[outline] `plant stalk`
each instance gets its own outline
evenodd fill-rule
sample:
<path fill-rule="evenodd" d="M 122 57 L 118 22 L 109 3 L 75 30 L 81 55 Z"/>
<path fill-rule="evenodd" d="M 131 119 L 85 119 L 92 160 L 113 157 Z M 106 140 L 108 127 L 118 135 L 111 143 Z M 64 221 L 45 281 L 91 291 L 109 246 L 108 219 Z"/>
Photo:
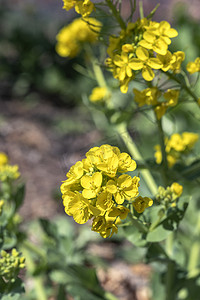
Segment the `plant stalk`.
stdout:
<path fill-rule="evenodd" d="M 111 11 L 112 11 L 113 15 L 122 29 L 126 29 L 126 25 L 124 21 L 121 17 L 120 14 L 111 0 L 106 0 L 106 2 Z"/>
<path fill-rule="evenodd" d="M 133 158 L 133 159 L 138 160 L 143 160 L 143 159 L 136 145 L 133 141 L 127 130 L 126 124 L 124 123 L 122 123 L 116 126 L 115 127 L 116 131 L 117 131 L 121 138 L 124 142 L 126 146 Z M 153 177 L 148 169 L 144 169 L 140 171 L 149 189 L 153 196 L 157 193 L 157 186 Z"/>
<path fill-rule="evenodd" d="M 156 119 L 158 130 L 160 143 L 162 156 L 162 160 L 161 165 L 162 169 L 162 176 L 165 187 L 168 185 L 168 181 L 167 177 L 168 167 L 167 157 L 165 149 L 165 138 L 162 126 L 162 119 L 158 120 L 157 116 L 156 115 Z"/>

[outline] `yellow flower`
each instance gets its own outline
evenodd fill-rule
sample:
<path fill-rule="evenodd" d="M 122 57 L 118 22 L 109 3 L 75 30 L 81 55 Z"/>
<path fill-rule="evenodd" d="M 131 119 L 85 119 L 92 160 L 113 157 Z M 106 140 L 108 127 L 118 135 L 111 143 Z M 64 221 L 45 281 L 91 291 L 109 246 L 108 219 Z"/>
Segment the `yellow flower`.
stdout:
<path fill-rule="evenodd" d="M 185 132 L 181 135 L 177 133 L 173 134 L 170 138 L 165 140 L 165 150 L 167 154 L 167 159 L 169 167 L 171 167 L 180 159 L 182 154 L 186 155 L 187 154 L 189 153 L 194 146 L 197 141 L 199 137 L 199 135 L 194 133 Z M 162 161 L 162 155 L 160 145 L 156 145 L 155 148 L 156 151 L 154 155 L 156 159 L 156 163 L 160 164 Z"/>
<path fill-rule="evenodd" d="M 133 89 L 133 91 L 135 95 L 134 100 L 138 103 L 139 107 L 146 105 L 155 105 L 157 104 L 157 100 L 160 95 L 160 94 L 159 90 L 155 87 L 150 88 L 145 89 L 142 91 L 136 90 L 138 89 Z"/>
<path fill-rule="evenodd" d="M 178 73 L 180 71 L 182 62 L 184 61 L 185 57 L 185 53 L 182 51 L 176 51 L 178 52 L 174 52 L 172 56 L 172 59 L 176 60 L 172 63 L 171 64 L 170 69 L 174 71 L 176 73 Z"/>
<path fill-rule="evenodd" d="M 64 3 L 63 8 L 64 9 L 68 10 L 67 11 L 75 7 L 76 12 L 80 14 L 84 17 L 85 17 L 89 16 L 94 9 L 94 4 L 89 0 L 63 0 Z"/>
<path fill-rule="evenodd" d="M 61 188 L 63 203 L 66 214 L 72 216 L 77 223 L 82 224 L 86 223 L 90 219 L 92 219 L 92 230 L 98 232 L 103 238 L 110 237 L 118 231 L 117 225 L 124 219 L 126 218 L 129 211 L 126 200 L 134 200 L 139 194 L 138 190 L 140 177 L 131 177 L 131 176 L 123 173 L 130 171 L 134 171 L 136 168 L 136 162 L 125 152 L 121 153 L 118 147 L 114 147 L 109 145 L 103 145 L 99 147 L 93 147 L 86 153 L 86 157 L 72 166 L 67 174 L 67 179 L 62 183 Z"/>
<path fill-rule="evenodd" d="M 80 161 L 79 160 L 76 164 L 71 167 L 69 171 L 66 175 L 68 178 L 65 182 L 65 186 L 74 184 L 75 183 L 82 177 L 84 172 L 83 167 L 83 163 Z"/>
<path fill-rule="evenodd" d="M 97 40 L 100 31 L 102 26 L 102 23 L 97 20 L 93 18 L 87 18 L 83 19 L 77 18 L 79 19 L 75 19 L 72 23 L 67 26 L 66 26 L 60 30 L 56 37 L 57 40 L 56 49 L 57 52 L 60 56 L 73 58 L 74 57 L 81 51 L 83 42 L 84 43 L 95 43 Z"/>
<path fill-rule="evenodd" d="M 97 152 L 98 158 L 99 156 L 99 161 L 97 164 L 97 168 L 101 171 L 106 175 L 110 177 L 115 177 L 118 167 L 119 160 L 117 155 L 113 152 L 111 148 L 106 145 L 102 145 Z"/>
<path fill-rule="evenodd" d="M 97 172 L 92 175 L 93 176 L 85 175 L 81 178 L 81 184 L 84 189 L 83 189 L 82 193 L 83 197 L 88 199 L 95 198 L 100 190 L 100 189 L 102 182 L 102 174 L 99 172 Z"/>
<path fill-rule="evenodd" d="M 158 119 L 159 121 L 161 118 L 165 113 L 168 107 L 173 107 L 177 105 L 180 92 L 177 90 L 168 89 L 163 95 L 166 101 L 167 102 L 162 102 L 158 104 L 155 108 L 155 112 Z"/>
<path fill-rule="evenodd" d="M 18 179 L 20 176 L 20 174 L 18 170 L 18 166 L 16 165 L 1 165 L 0 168 L 0 179 L 1 181 L 14 180 Z"/>
<path fill-rule="evenodd" d="M 105 212 L 105 211 L 110 210 L 113 206 L 114 205 L 114 201 L 112 199 L 112 194 L 107 192 L 108 191 L 104 191 L 98 195 L 96 203 L 96 207 L 103 211 L 103 215 Z"/>
<path fill-rule="evenodd" d="M 174 182 L 171 186 L 171 188 L 172 192 L 176 194 L 177 197 L 180 197 L 182 194 L 183 190 L 183 186 L 179 184 L 176 182 Z"/>
<path fill-rule="evenodd" d="M 89 100 L 93 102 L 96 102 L 104 100 L 107 95 L 108 98 L 109 94 L 108 91 L 106 87 L 95 87 L 92 91 L 91 95 L 89 96 Z"/>
<path fill-rule="evenodd" d="M 138 197 L 134 200 L 132 204 L 135 210 L 139 213 L 145 212 L 144 211 L 145 209 L 153 205 L 153 201 L 152 199 L 147 197 L 142 197 L 140 196 Z"/>
<path fill-rule="evenodd" d="M 90 204 L 89 200 L 85 199 L 81 194 L 77 193 L 75 194 L 74 192 L 74 197 L 71 196 L 67 199 L 65 196 L 64 202 L 65 208 L 65 212 L 69 215 L 73 216 L 74 220 L 79 224 L 83 224 L 87 222 L 92 216 L 98 214 L 100 211 L 91 204 Z"/>
<path fill-rule="evenodd" d="M 162 68 L 162 64 L 159 59 L 149 57 L 149 52 L 145 49 L 141 47 L 136 48 L 136 52 L 137 58 L 132 58 L 130 63 L 129 64 L 130 68 L 134 70 L 142 70 L 142 74 L 143 78 L 147 81 L 152 81 L 155 75 L 151 68 L 158 69 Z"/>
<path fill-rule="evenodd" d="M 195 73 L 196 72 L 200 72 L 200 57 L 197 57 L 194 62 L 189 62 L 186 67 L 188 72 L 191 74 Z"/>
<path fill-rule="evenodd" d="M 119 163 L 118 168 L 118 172 L 124 173 L 128 171 L 133 171 L 135 170 L 137 166 L 135 161 L 132 159 L 131 159 L 130 155 L 127 155 L 129 154 L 123 152 L 118 155 Z"/>
<path fill-rule="evenodd" d="M 118 232 L 118 229 L 115 223 L 114 224 L 114 220 L 108 220 L 108 217 L 106 221 L 106 218 L 104 217 L 100 216 L 93 219 L 92 227 L 92 230 L 100 233 L 100 235 L 104 238 L 111 237 L 113 234 Z M 112 217 L 111 219 L 113 219 Z"/>
<path fill-rule="evenodd" d="M 8 158 L 6 154 L 2 152 L 0 152 L 0 166 L 5 165 L 8 163 Z"/>
<path fill-rule="evenodd" d="M 160 38 L 156 38 L 156 36 L 155 35 L 148 32 L 145 32 L 143 36 L 144 39 L 139 42 L 139 45 L 147 49 L 152 50 L 157 53 L 161 55 L 166 55 L 168 47 L 168 46 L 164 40 Z"/>
<path fill-rule="evenodd" d="M 116 180 L 109 180 L 106 186 L 107 191 L 112 194 L 114 195 L 115 200 L 117 204 L 122 204 L 125 200 L 129 200 L 135 197 L 139 194 L 138 190 L 139 184 L 139 177 L 136 177 L 132 178 L 131 176 L 124 174 L 123 174 Z"/>
<path fill-rule="evenodd" d="M 112 208 L 108 213 L 108 217 L 117 218 L 118 216 L 121 220 L 126 219 L 127 216 L 130 211 L 130 210 L 122 205 L 117 205 L 117 206 Z"/>
<path fill-rule="evenodd" d="M 163 67 L 161 69 L 165 72 L 166 72 L 170 69 L 172 64 L 176 62 L 176 56 L 172 55 L 173 54 L 169 51 L 166 51 L 168 52 L 164 55 L 162 55 L 158 54 L 157 57 L 161 62 L 163 65 Z"/>
<path fill-rule="evenodd" d="M 131 59 L 129 58 L 129 54 L 126 52 L 122 52 L 121 55 L 115 55 L 113 59 L 113 63 L 117 66 L 116 74 L 116 78 L 117 78 L 121 81 L 122 81 L 127 77 L 132 77 L 133 73 L 132 74 L 132 70 L 130 66 Z"/>
<path fill-rule="evenodd" d="M 183 132 L 182 134 L 183 142 L 184 143 L 186 148 L 188 149 L 185 149 L 190 151 L 193 148 L 195 144 L 198 140 L 199 139 L 199 135 L 194 133 L 187 132 Z"/>

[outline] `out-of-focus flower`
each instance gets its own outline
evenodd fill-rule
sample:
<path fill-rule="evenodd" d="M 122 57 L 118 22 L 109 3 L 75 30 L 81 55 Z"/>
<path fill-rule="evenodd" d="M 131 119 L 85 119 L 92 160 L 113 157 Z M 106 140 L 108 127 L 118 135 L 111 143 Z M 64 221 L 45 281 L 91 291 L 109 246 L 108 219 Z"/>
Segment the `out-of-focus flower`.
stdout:
<path fill-rule="evenodd" d="M 173 134 L 170 138 L 171 139 L 166 139 L 165 144 L 165 150 L 167 155 L 167 159 L 169 167 L 173 167 L 174 164 L 184 155 L 185 155 L 189 154 L 192 149 L 197 141 L 199 137 L 199 135 L 195 133 L 185 132 L 184 131 L 181 135 L 177 133 Z M 156 161 L 159 165 L 162 161 L 162 154 L 160 145 L 156 145 L 155 148 L 156 151 L 154 155 L 156 159 Z"/>
<path fill-rule="evenodd" d="M 60 30 L 56 37 L 57 41 L 56 50 L 59 55 L 64 57 L 68 57 L 72 58 L 78 55 L 78 54 L 81 50 L 85 42 L 86 43 L 93 43 L 97 42 L 98 37 L 101 30 L 102 24 L 102 23 L 97 20 L 93 18 L 85 18 L 84 20 L 80 18 L 76 19 L 72 22 L 72 23 L 67 26 L 66 26 Z"/>
<path fill-rule="evenodd" d="M 188 72 L 191 74 L 198 72 L 200 72 L 200 57 L 197 57 L 194 62 L 189 62 L 186 67 Z"/>

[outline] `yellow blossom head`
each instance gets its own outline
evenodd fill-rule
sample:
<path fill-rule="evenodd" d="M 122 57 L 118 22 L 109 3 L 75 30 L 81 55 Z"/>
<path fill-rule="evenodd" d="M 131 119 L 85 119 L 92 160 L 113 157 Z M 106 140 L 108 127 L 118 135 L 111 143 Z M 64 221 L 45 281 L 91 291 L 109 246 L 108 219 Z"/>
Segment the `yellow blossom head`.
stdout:
<path fill-rule="evenodd" d="M 106 87 L 95 87 L 92 91 L 91 95 L 89 96 L 89 100 L 92 102 L 96 102 L 104 100 L 105 98 L 109 96 L 109 93 Z"/>
<path fill-rule="evenodd" d="M 6 154 L 2 152 L 0 152 L 0 166 L 5 165 L 8 163 L 8 158 Z"/>
<path fill-rule="evenodd" d="M 135 200 L 139 193 L 138 191 L 140 178 L 136 176 L 132 177 L 124 173 L 134 171 L 136 168 L 136 162 L 125 152 L 120 152 L 119 148 L 105 144 L 99 147 L 92 147 L 86 154 L 86 158 L 72 166 L 67 174 L 67 179 L 62 183 L 61 188 L 63 203 L 66 213 L 74 218 L 77 223 L 82 224 L 86 223 L 90 219 L 92 219 L 92 230 L 98 232 L 104 238 L 111 236 L 118 231 L 117 225 L 121 223 L 121 220 L 125 219 L 130 211 L 128 207 L 126 207 L 129 203 Z M 146 205 L 144 209 L 149 206 L 146 200 Z"/>
<path fill-rule="evenodd" d="M 85 18 L 84 20 L 82 19 L 76 19 L 70 24 L 61 29 L 57 35 L 56 40 L 57 38 L 56 50 L 57 52 L 60 56 L 73 58 L 74 57 L 81 51 L 83 42 L 84 43 L 95 43 L 97 40 L 100 31 L 102 26 L 101 22 L 93 18 Z"/>
<path fill-rule="evenodd" d="M 73 8 L 75 8 L 76 12 L 82 15 L 83 18 L 87 17 L 91 14 L 94 9 L 94 4 L 89 0 L 63 0 L 63 9 L 67 10 L 67 11 Z"/>

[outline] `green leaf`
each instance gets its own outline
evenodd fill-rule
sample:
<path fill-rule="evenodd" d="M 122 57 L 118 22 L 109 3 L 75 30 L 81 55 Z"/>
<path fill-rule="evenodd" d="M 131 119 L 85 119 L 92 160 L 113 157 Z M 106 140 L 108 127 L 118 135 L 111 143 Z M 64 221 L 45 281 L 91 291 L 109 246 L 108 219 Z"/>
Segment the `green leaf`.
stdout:
<path fill-rule="evenodd" d="M 104 300 L 106 299 L 102 296 L 98 296 L 84 288 L 80 285 L 69 285 L 67 288 L 68 293 L 74 298 L 74 300 Z"/>
<path fill-rule="evenodd" d="M 20 208 L 23 203 L 25 194 L 25 184 L 23 183 L 19 185 L 18 186 L 17 190 L 14 196 L 14 201 L 16 206 L 16 210 Z"/>
<path fill-rule="evenodd" d="M 24 285 L 21 279 L 19 278 L 18 278 L 14 281 L 16 282 L 11 283 L 9 287 L 9 291 L 4 293 L 4 291 L 2 291 L 2 286 L 1 288 L 0 295 L 0 299 L 3 300 L 16 300 L 20 299 L 21 295 L 21 294 L 25 292 L 24 287 Z M 7 283 L 4 288 L 3 289 L 7 288 Z"/>
<path fill-rule="evenodd" d="M 167 237 L 171 232 L 171 231 L 164 229 L 162 225 L 161 225 L 157 227 L 152 231 L 147 234 L 147 241 L 150 242 L 159 242 L 165 240 Z"/>
<path fill-rule="evenodd" d="M 146 238 L 146 234 L 142 233 L 138 228 L 133 225 L 129 226 L 127 226 L 123 227 L 123 229 L 126 239 L 136 246 L 140 247 L 144 247 L 147 243 Z"/>
<path fill-rule="evenodd" d="M 54 239 L 57 239 L 58 235 L 57 230 L 57 226 L 51 222 L 49 220 L 40 218 L 39 221 L 41 226 L 43 230 L 46 234 Z"/>

